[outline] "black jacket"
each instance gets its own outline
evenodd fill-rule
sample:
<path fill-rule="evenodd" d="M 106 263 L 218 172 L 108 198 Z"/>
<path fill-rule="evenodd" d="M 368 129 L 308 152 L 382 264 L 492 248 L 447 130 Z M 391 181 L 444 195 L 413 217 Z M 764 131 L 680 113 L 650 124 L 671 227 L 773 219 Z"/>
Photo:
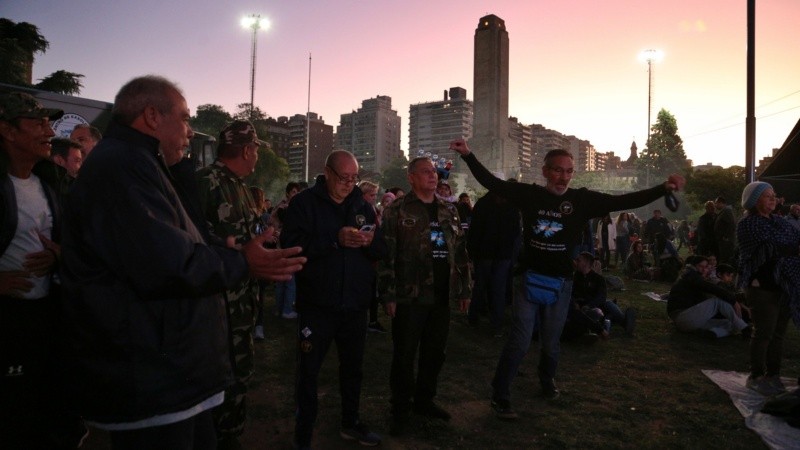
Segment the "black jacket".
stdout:
<path fill-rule="evenodd" d="M 731 304 L 735 303 L 735 297 L 733 293 L 723 288 L 704 279 L 702 275 L 693 266 L 687 266 L 684 272 L 670 290 L 667 308 L 668 313 L 671 313 L 689 308 L 704 301 L 712 296 L 717 297 Z"/>
<path fill-rule="evenodd" d="M 174 181 L 158 152 L 158 141 L 131 128 L 112 123 L 105 137 L 92 152 L 67 198 L 63 234 L 61 275 L 65 290 L 64 305 L 66 370 L 71 392 L 82 416 L 101 423 L 128 422 L 187 409 L 224 390 L 231 380 L 224 302 L 219 292 L 238 283 L 248 275 L 248 267 L 240 251 L 207 245 L 187 213 L 173 185 Z"/>
<path fill-rule="evenodd" d="M 471 260 L 507 260 L 513 257 L 515 243 L 521 233 L 521 217 L 518 209 L 509 202 L 496 194 L 490 192 L 478 200 L 473 208 L 469 234 L 467 236 L 467 250 Z"/>
<path fill-rule="evenodd" d="M 362 224 L 376 224 L 374 208 L 364 201 L 361 190 L 356 186 L 341 204 L 336 204 L 327 193 L 324 176 L 319 175 L 314 186 L 299 193 L 291 200 L 286 211 L 280 238 L 282 248 L 300 246 L 308 259 L 302 270 L 296 274 L 297 292 L 296 308 L 301 312 L 310 307 L 353 309 L 366 309 L 374 295 L 376 271 L 374 262 L 386 256 L 387 249 L 382 230 L 377 228 L 371 246 L 363 248 L 347 248 L 338 246 L 338 233 L 341 228 L 347 226 L 359 228 Z"/>

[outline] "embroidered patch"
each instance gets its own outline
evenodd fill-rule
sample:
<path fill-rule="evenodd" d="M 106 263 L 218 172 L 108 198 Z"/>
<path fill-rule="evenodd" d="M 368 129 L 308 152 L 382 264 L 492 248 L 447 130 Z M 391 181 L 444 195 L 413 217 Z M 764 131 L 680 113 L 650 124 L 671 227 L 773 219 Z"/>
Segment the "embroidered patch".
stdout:
<path fill-rule="evenodd" d="M 559 207 L 559 211 L 563 214 L 567 215 L 572 213 L 573 211 L 573 205 L 568 201 L 563 201 Z"/>
<path fill-rule="evenodd" d="M 402 221 L 402 225 L 405 227 L 412 227 L 416 225 L 417 219 L 409 218 L 407 218 Z"/>
<path fill-rule="evenodd" d="M 312 349 L 312 344 L 309 340 L 304 340 L 300 342 L 300 350 L 304 353 L 310 353 Z"/>
<path fill-rule="evenodd" d="M 301 334 L 305 337 L 308 338 L 312 333 L 312 331 L 307 327 L 305 327 L 305 328 L 301 330 Z"/>
<path fill-rule="evenodd" d="M 364 215 L 359 214 L 355 216 L 356 225 L 359 227 L 363 226 L 366 222 L 366 219 Z"/>

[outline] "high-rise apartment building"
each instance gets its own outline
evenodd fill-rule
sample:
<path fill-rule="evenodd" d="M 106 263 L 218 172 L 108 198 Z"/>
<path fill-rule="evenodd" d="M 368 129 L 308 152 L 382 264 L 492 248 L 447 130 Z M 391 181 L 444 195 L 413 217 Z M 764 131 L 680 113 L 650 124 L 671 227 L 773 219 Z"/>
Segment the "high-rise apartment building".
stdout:
<path fill-rule="evenodd" d="M 499 174 L 503 174 L 503 178 L 516 177 L 520 174 L 520 165 L 517 145 L 509 137 L 508 103 L 509 87 L 509 37 L 503 20 L 494 15 L 488 15 L 481 18 L 474 36 L 474 109 L 473 136 L 468 143 L 471 149 L 489 170 Z"/>
<path fill-rule="evenodd" d="M 532 146 L 532 138 L 531 127 L 520 123 L 516 117 L 509 117 L 509 137 L 517 146 L 520 169 L 519 180 L 526 183 L 532 183 L 535 178 L 535 170 L 533 165 L 534 157 Z"/>
<path fill-rule="evenodd" d="M 468 139 L 472 137 L 473 105 L 471 101 L 467 99 L 466 90 L 459 87 L 453 87 L 443 92 L 443 100 L 412 105 L 409 109 L 409 152 L 413 158 L 420 149 L 447 160 L 459 161 L 456 153 L 449 150 L 449 143 L 454 139 L 461 138 Z"/>
<path fill-rule="evenodd" d="M 318 174 L 323 172 L 325 159 L 333 149 L 333 126 L 327 124 L 315 113 L 311 112 L 308 116 L 309 120 L 306 119 L 306 114 L 297 114 L 288 119 L 289 143 L 285 158 L 290 170 L 292 179 L 311 181 Z M 306 154 L 308 150 L 308 178 L 306 176 Z M 308 148 L 306 143 L 307 133 L 309 137 Z"/>
<path fill-rule="evenodd" d="M 401 120 L 396 111 L 391 109 L 391 97 L 385 96 L 378 97 L 362 101 L 362 106 L 355 112 L 340 115 L 340 122 L 336 132 L 336 147 L 352 152 L 358 160 L 362 172 L 378 174 L 391 160 L 404 156 L 400 146 L 400 132 Z"/>

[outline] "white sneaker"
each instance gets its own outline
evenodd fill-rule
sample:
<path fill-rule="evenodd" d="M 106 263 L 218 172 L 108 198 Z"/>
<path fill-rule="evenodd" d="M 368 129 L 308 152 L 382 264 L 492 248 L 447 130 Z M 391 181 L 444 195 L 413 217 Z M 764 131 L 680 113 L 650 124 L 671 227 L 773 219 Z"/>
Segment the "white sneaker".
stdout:
<path fill-rule="evenodd" d="M 253 334 L 255 339 L 260 341 L 265 339 L 264 330 L 263 326 L 259 325 L 255 326 Z"/>
<path fill-rule="evenodd" d="M 287 313 L 283 313 L 281 316 L 282 318 L 287 319 L 296 319 L 297 317 L 297 313 L 293 311 L 294 312 Z"/>

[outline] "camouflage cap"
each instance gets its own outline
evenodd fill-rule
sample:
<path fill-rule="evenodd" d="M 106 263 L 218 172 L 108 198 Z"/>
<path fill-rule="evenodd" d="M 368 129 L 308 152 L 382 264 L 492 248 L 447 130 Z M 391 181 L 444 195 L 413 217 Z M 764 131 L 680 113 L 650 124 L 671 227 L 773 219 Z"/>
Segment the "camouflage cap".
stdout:
<path fill-rule="evenodd" d="M 0 120 L 10 121 L 19 118 L 33 118 L 38 119 L 47 117 L 53 121 L 63 116 L 64 112 L 59 109 L 44 108 L 34 97 L 29 94 L 21 92 L 12 92 L 0 96 Z"/>
<path fill-rule="evenodd" d="M 219 141 L 220 144 L 239 146 L 241 145 L 254 144 L 259 145 L 260 143 L 255 128 L 249 121 L 239 120 L 235 120 L 229 124 L 220 132 Z"/>

